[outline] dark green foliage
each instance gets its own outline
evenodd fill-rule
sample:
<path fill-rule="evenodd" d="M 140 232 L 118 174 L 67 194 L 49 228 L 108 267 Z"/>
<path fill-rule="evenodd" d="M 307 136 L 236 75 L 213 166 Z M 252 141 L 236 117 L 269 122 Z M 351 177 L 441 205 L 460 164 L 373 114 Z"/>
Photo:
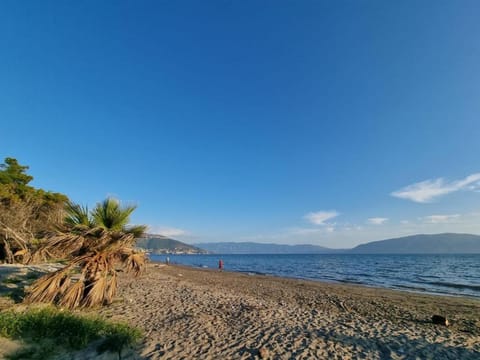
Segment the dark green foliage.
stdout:
<path fill-rule="evenodd" d="M 27 198 L 32 196 L 43 203 L 42 205 L 53 205 L 59 202 L 64 203 L 68 200 L 66 196 L 62 194 L 46 191 L 42 189 L 37 189 L 28 185 L 33 180 L 33 176 L 26 174 L 26 170 L 30 168 L 27 166 L 20 165 L 16 159 L 6 157 L 3 164 L 0 164 L 0 200 L 5 203 L 14 202 L 20 200 L 26 200 Z"/>
<path fill-rule="evenodd" d="M 5 185 L 13 184 L 17 188 L 17 192 L 21 194 L 23 192 L 27 189 L 27 184 L 34 178 L 31 176 L 26 174 L 26 170 L 30 167 L 20 165 L 16 159 L 7 157 L 4 164 L 0 164 L 0 184 Z"/>
<path fill-rule="evenodd" d="M 99 346 L 99 351 L 112 351 L 120 354 L 123 348 L 135 345 L 141 338 L 140 331 L 125 324 L 108 322 L 98 317 L 88 317 L 76 315 L 70 312 L 49 307 L 41 309 L 32 309 L 22 313 L 11 311 L 0 312 L 0 335 L 9 338 L 20 339 L 32 344 L 43 343 L 51 341 L 54 345 L 54 349 L 48 351 L 53 354 L 57 349 L 76 350 L 84 348 L 92 342 L 101 339 L 105 339 Z"/>

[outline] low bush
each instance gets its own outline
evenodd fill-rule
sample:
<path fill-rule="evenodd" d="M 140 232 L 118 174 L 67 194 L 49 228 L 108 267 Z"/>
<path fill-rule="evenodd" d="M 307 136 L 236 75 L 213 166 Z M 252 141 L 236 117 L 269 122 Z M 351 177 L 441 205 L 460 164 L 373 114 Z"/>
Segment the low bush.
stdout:
<path fill-rule="evenodd" d="M 103 339 L 98 348 L 99 352 L 109 351 L 116 352 L 120 355 L 123 348 L 137 343 L 141 337 L 141 332 L 137 329 L 122 323 L 113 323 L 98 317 L 76 315 L 68 311 L 64 311 L 51 307 L 37 309 L 30 309 L 23 312 L 18 312 L 11 310 L 0 312 L 0 336 L 16 339 L 20 339 L 28 343 L 34 343 L 50 342 L 55 345 L 51 350 L 51 355 L 60 349 L 71 350 L 80 350 L 95 340 Z"/>

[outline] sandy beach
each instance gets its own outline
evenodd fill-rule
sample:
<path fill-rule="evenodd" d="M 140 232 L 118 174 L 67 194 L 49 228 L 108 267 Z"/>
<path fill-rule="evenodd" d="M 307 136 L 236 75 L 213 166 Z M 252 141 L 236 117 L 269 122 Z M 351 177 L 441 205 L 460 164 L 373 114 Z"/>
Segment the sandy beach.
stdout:
<path fill-rule="evenodd" d="M 145 340 L 138 350 L 139 357 L 149 359 L 417 359 L 480 359 L 480 301 L 475 299 L 426 295 L 357 286 L 325 283 L 175 266 L 154 263 L 149 265 L 147 273 L 136 279 L 122 278 L 118 300 L 111 305 L 100 310 L 101 314 L 113 319 L 127 321 L 145 331 Z M 445 315 L 451 323 L 449 327 L 432 324 L 430 319 L 433 314 Z"/>

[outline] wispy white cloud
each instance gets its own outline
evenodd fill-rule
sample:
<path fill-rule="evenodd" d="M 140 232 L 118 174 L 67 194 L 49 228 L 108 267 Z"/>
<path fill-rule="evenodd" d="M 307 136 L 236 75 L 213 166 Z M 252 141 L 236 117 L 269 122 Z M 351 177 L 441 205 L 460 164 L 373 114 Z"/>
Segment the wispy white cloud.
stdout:
<path fill-rule="evenodd" d="M 325 211 L 311 212 L 305 215 L 304 218 L 313 224 L 318 225 L 327 225 L 326 221 L 327 221 L 334 218 L 338 216 L 340 214 L 336 211 L 334 210 L 330 211 Z"/>
<path fill-rule="evenodd" d="M 355 246 L 360 243 L 417 234 L 432 234 L 448 232 L 480 234 L 480 211 L 473 211 L 466 213 L 452 213 L 448 214 L 436 213 L 432 215 L 423 215 L 409 218 L 405 217 L 401 220 L 390 219 L 379 226 L 369 225 L 365 220 L 363 225 L 351 222 L 343 222 L 324 220 L 323 226 L 307 225 L 303 227 L 287 227 L 260 234 L 249 234 L 237 240 L 267 243 L 296 244 L 315 244 L 335 248 L 347 248 Z M 215 241 L 221 241 L 224 236 Z"/>
<path fill-rule="evenodd" d="M 375 225 L 381 225 L 388 221 L 389 219 L 387 218 L 379 217 L 373 217 L 375 218 L 370 218 L 366 221 L 370 224 Z"/>
<path fill-rule="evenodd" d="M 432 224 L 448 223 L 460 217 L 460 214 L 451 214 L 449 215 L 433 215 L 427 216 L 423 218 L 424 222 Z"/>
<path fill-rule="evenodd" d="M 156 226 L 151 226 L 153 227 L 149 227 L 148 231 L 154 234 L 162 235 L 168 237 L 177 237 L 181 236 L 188 235 L 187 231 L 182 229 L 170 227 Z"/>
<path fill-rule="evenodd" d="M 465 179 L 451 181 L 449 182 L 442 178 L 439 178 L 431 180 L 427 180 L 409 185 L 391 193 L 392 196 L 409 200 L 420 203 L 427 203 L 441 196 L 461 190 L 466 190 L 475 191 L 480 189 L 480 173 L 476 173 L 463 178 Z"/>

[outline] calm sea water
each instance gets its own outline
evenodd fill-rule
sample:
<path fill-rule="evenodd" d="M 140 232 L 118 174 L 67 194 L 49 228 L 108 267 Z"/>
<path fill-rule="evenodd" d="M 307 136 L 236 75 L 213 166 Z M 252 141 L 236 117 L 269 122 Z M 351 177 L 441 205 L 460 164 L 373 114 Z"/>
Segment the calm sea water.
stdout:
<path fill-rule="evenodd" d="M 223 259 L 225 270 L 242 272 L 254 274 L 265 274 L 286 277 L 335 282 L 350 283 L 379 287 L 437 294 L 458 295 L 475 297 L 480 298 L 480 254 L 470 255 L 362 255 L 333 254 L 251 255 L 217 255 L 168 255 L 171 263 L 181 264 L 195 267 L 212 268 L 217 268 L 219 259 Z M 151 260 L 165 262 L 167 255 L 151 255 Z"/>

